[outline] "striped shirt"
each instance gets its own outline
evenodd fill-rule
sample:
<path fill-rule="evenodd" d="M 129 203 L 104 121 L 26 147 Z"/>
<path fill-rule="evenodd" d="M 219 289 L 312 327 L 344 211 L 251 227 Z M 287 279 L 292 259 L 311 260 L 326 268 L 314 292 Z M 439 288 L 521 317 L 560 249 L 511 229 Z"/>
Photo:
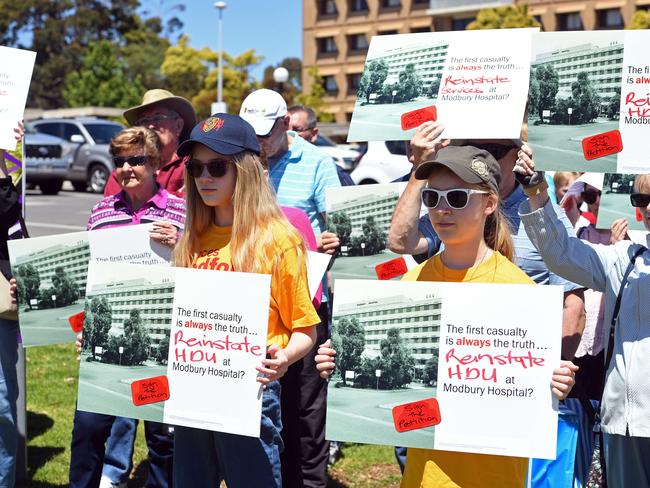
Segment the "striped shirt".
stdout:
<path fill-rule="evenodd" d="M 104 198 L 93 207 L 87 226 L 87 230 L 116 227 L 149 223 L 166 220 L 182 231 L 184 227 L 186 213 L 184 200 L 169 193 L 159 186 L 157 192 L 137 211 L 132 210 L 123 191 Z"/>
<path fill-rule="evenodd" d="M 298 136 L 296 132 L 288 131 L 287 133 L 293 140 L 286 154 L 269 169 L 270 180 L 276 192 L 279 205 L 301 209 L 307 214 L 315 234 L 319 235 L 326 230 L 326 224 L 321 214 L 326 211 L 325 196 L 325 188 L 341 186 L 333 159 L 320 149 Z"/>

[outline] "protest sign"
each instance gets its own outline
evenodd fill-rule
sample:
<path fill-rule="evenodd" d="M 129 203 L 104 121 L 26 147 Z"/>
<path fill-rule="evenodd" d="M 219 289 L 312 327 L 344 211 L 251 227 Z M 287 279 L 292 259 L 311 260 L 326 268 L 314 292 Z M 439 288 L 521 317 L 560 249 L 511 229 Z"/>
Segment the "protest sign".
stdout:
<path fill-rule="evenodd" d="M 650 35 L 647 31 L 585 31 L 581 32 L 540 32 L 533 35 L 533 54 L 529 97 L 528 140 L 534 151 L 537 169 L 613 173 L 644 173 L 650 171 L 650 158 L 645 147 L 645 134 L 650 123 L 650 65 L 646 53 Z"/>
<path fill-rule="evenodd" d="M 364 281 L 338 279 L 334 291 L 333 334 L 337 368 L 328 390 L 327 438 L 332 440 L 502 455 L 555 459 L 558 401 L 552 396 L 550 385 L 553 369 L 560 364 L 563 299 L 561 287 L 467 283 Z M 392 412 L 397 407 L 436 398 L 439 410 L 422 405 L 416 418 L 405 419 L 396 427 Z M 428 425 L 423 428 L 409 429 L 417 424 Z"/>
<path fill-rule="evenodd" d="M 400 196 L 406 187 L 406 183 L 380 184 L 326 188 L 326 205 L 329 230 L 337 234 L 340 240 L 340 250 L 330 271 L 332 278 L 359 278 L 376 279 L 377 275 L 376 266 L 399 257 L 388 249 L 388 234 L 394 208 Z M 408 268 L 414 267 L 415 262 L 411 256 L 403 256 Z M 426 208 L 421 206 L 420 215 L 424 215 Z"/>
<path fill-rule="evenodd" d="M 132 226 L 8 241 L 11 266 L 18 282 L 19 298 L 19 320 L 24 346 L 46 345 L 74 341 L 75 333 L 68 324 L 69 317 L 83 310 L 88 262 L 92 258 L 113 263 L 130 262 L 146 264 L 169 265 L 170 250 L 150 239 L 149 234 L 150 224 Z"/>
<path fill-rule="evenodd" d="M 418 124 L 426 120 L 440 120 L 445 126 L 444 136 L 448 138 L 492 138 L 519 139 L 528 91 L 531 38 L 536 29 L 505 29 L 483 31 L 441 32 L 375 36 L 371 40 L 349 129 L 348 141 L 389 140 L 409 140 Z"/>
<path fill-rule="evenodd" d="M 36 52 L 0 46 L 0 85 L 0 147 L 13 152 L 16 146 L 16 140 L 14 136 L 14 129 L 18 121 L 22 120 L 30 84 L 36 56 Z"/>
<path fill-rule="evenodd" d="M 307 262 L 308 283 L 310 296 L 313 300 L 315 296 L 319 286 L 321 283 L 324 275 L 331 260 L 331 255 L 327 254 L 308 251 Z"/>
<path fill-rule="evenodd" d="M 646 231 L 642 221 L 637 218 L 637 208 L 633 207 L 630 199 L 630 195 L 634 190 L 634 181 L 636 176 L 633 174 L 605 174 L 596 225 L 597 229 L 610 229 L 613 221 L 623 218 L 627 220 L 628 224 L 628 229 L 634 231 Z"/>
<path fill-rule="evenodd" d="M 259 437 L 262 391 L 255 368 L 265 356 L 270 292 L 270 275 L 127 264 L 93 261 L 89 264 L 86 310 L 80 371 L 78 402 L 79 410 L 143 419 L 210 430 Z"/>

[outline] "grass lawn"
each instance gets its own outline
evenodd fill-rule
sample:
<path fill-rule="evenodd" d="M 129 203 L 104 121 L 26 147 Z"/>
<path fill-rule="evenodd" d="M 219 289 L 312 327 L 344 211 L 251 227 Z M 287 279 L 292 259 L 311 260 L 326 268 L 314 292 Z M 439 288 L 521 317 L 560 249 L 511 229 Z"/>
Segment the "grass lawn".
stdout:
<path fill-rule="evenodd" d="M 77 393 L 78 367 L 73 343 L 60 345 L 29 348 L 27 352 L 28 461 L 28 482 L 17 486 L 35 488 L 64 487 L 68 485 L 68 472 L 70 457 L 70 445 L 74 407 Z M 383 487 L 390 488 L 399 486 L 401 476 L 391 447 L 371 445 L 347 444 L 343 450 L 343 456 L 330 471 L 330 488 Z M 134 460 L 135 467 L 129 487 L 139 487 L 144 485 L 146 469 L 146 449 L 142 421 L 138 428 Z"/>

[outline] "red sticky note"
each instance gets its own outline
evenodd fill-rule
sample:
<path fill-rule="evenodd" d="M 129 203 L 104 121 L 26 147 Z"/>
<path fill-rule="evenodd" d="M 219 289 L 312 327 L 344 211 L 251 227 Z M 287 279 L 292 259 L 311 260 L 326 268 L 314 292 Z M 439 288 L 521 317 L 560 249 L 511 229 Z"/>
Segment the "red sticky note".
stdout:
<path fill-rule="evenodd" d="M 402 432 L 419 429 L 439 424 L 441 421 L 441 417 L 437 400 L 434 398 L 430 398 L 397 406 L 392 409 L 392 413 L 394 421 L 395 428 L 398 432 Z"/>
<path fill-rule="evenodd" d="M 78 333 L 82 332 L 85 318 L 85 312 L 83 311 L 69 317 L 68 320 L 73 332 Z"/>
<path fill-rule="evenodd" d="M 380 264 L 375 267 L 377 276 L 379 280 L 387 280 L 405 274 L 408 270 L 408 268 L 405 260 L 402 256 Z"/>
<path fill-rule="evenodd" d="M 637 207 L 636 210 L 636 221 L 640 222 L 643 221 L 643 216 L 641 212 L 640 208 Z"/>
<path fill-rule="evenodd" d="M 131 382 L 132 400 L 135 406 L 139 406 L 147 404 L 160 402 L 168 400 L 170 396 L 169 389 L 168 380 L 166 376 L 159 376 Z"/>
<path fill-rule="evenodd" d="M 582 141 L 583 152 L 586 160 L 591 160 L 610 155 L 615 154 L 623 150 L 623 146 L 621 136 L 619 130 L 614 130 L 585 138 Z"/>
<path fill-rule="evenodd" d="M 417 127 L 427 121 L 435 121 L 437 118 L 436 106 L 430 106 L 405 113 L 401 115 L 401 126 L 402 130 L 409 130 Z"/>

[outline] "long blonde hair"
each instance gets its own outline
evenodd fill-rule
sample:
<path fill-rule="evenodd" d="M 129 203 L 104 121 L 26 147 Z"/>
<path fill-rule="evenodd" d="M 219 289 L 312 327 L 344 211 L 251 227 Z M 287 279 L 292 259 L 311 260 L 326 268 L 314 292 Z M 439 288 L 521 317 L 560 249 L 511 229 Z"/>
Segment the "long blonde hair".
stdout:
<path fill-rule="evenodd" d="M 487 184 L 481 184 L 477 187 L 488 192 L 497 198 L 497 207 L 495 211 L 487 216 L 484 227 L 484 239 L 486 243 L 492 250 L 497 251 L 509 260 L 514 262 L 515 255 L 513 242 L 510 227 L 505 215 L 501 207 L 501 200 L 499 194 Z"/>
<path fill-rule="evenodd" d="M 288 221 L 277 203 L 275 193 L 268 180 L 258 156 L 252 152 L 244 151 L 234 156 L 233 161 L 236 168 L 236 184 L 232 199 L 234 211 L 230 249 L 232 264 L 235 271 L 262 273 L 271 273 L 279 263 L 280 256 L 278 252 L 276 233 L 283 235 L 297 248 L 299 267 L 306 257 L 306 247 L 302 236 Z M 204 204 L 196 186 L 194 177 L 186 171 L 184 175 L 186 207 L 185 231 L 175 248 L 174 255 L 175 266 L 190 268 L 199 251 L 199 240 L 210 228 L 214 221 L 214 209 Z"/>

